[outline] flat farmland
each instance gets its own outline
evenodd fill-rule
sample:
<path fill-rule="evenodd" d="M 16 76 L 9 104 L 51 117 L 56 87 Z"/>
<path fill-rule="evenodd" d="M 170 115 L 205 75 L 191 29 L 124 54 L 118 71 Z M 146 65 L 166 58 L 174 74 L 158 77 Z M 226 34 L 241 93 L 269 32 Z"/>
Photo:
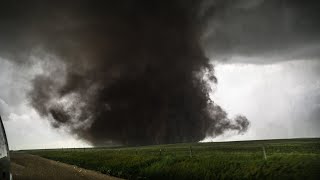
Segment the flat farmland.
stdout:
<path fill-rule="evenodd" d="M 272 140 L 247 141 L 227 142 L 195 143 L 174 144 L 132 147 L 94 148 L 31 150 L 25 152 L 53 160 L 100 172 L 109 175 L 129 179 L 320 179 L 320 138 L 313 138 L 311 139 L 294 139 Z"/>

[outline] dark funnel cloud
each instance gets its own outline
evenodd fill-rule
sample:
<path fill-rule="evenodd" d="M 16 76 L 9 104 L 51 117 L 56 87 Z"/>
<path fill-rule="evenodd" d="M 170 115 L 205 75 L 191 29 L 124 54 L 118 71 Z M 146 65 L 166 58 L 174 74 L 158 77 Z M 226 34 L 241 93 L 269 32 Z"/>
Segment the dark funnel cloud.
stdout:
<path fill-rule="evenodd" d="M 207 2 L 187 0 L 163 0 L 159 1 L 139 0 L 119 0 L 102 2 L 94 1 L 69 1 L 62 3 L 55 1 L 8 1 L 1 6 L 0 49 L 1 56 L 14 61 L 19 64 L 24 64 L 30 55 L 37 55 L 46 62 L 47 67 L 43 73 L 35 77 L 32 82 L 32 89 L 28 94 L 32 106 L 44 117 L 48 117 L 54 127 L 61 127 L 68 128 L 72 134 L 95 145 L 103 145 L 109 142 L 134 145 L 184 142 L 193 142 L 201 140 L 207 136 L 217 136 L 222 134 L 226 131 L 232 130 L 242 133 L 246 131 L 249 125 L 249 121 L 241 115 L 232 120 L 227 118 L 227 113 L 209 98 L 210 89 L 217 81 L 214 75 L 214 68 L 204 54 L 201 44 L 204 30 L 207 24 L 207 19 L 214 15 L 214 8 L 204 6 Z"/>

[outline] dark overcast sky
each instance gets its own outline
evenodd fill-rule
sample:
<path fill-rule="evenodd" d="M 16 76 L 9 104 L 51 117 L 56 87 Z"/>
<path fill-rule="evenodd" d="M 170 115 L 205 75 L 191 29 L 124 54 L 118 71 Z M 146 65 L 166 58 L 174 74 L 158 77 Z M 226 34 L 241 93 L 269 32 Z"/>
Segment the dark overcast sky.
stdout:
<path fill-rule="evenodd" d="M 208 27 L 207 35 L 204 39 L 206 48 L 211 57 L 216 57 L 220 60 L 234 55 L 268 57 L 268 59 L 253 61 L 249 63 L 264 63 L 301 58 L 315 59 L 319 59 L 320 55 L 320 10 L 320 5 L 319 1 L 309 0 L 311 1 L 289 0 L 262 0 L 256 1 L 252 0 L 238 1 L 221 1 L 217 6 L 215 14 L 210 20 Z"/>
<path fill-rule="evenodd" d="M 304 1 L 298 0 L 246 0 L 242 1 L 234 0 L 217 0 L 213 1 L 203 1 L 203 14 L 199 13 L 199 18 L 204 20 L 199 23 L 206 23 L 207 27 L 203 36 L 203 43 L 208 55 L 220 59 L 226 59 L 233 55 L 256 56 L 268 56 L 269 60 L 257 61 L 257 63 L 268 63 L 280 60 L 284 60 L 305 57 L 317 59 L 320 55 L 319 51 L 320 37 L 319 33 L 320 31 L 320 5 L 319 1 L 313 0 Z M 0 13 L 1 22 L 0 27 L 0 51 L 2 55 L 12 56 L 12 54 L 18 55 L 25 51 L 27 52 L 32 48 L 52 40 L 54 35 L 64 28 L 66 34 L 68 28 L 75 26 L 84 26 L 80 24 L 89 22 L 92 24 L 96 23 L 90 20 L 90 11 L 86 11 L 88 4 L 86 1 L 72 1 L 62 4 L 50 1 L 3 1 L 1 6 Z M 92 7 L 91 11 L 100 7 Z M 105 11 L 111 11 L 114 9 L 110 8 Z M 70 9 L 76 9 L 76 11 L 70 11 Z"/>

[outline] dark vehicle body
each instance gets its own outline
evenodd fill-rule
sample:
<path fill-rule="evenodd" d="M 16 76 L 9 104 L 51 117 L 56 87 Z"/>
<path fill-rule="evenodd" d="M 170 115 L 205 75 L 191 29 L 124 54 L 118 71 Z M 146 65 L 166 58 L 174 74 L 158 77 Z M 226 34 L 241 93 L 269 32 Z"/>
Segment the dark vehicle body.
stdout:
<path fill-rule="evenodd" d="M 1 116 L 0 117 L 0 174 L 0 180 L 7 180 L 11 179 L 10 168 L 10 161 L 8 144 L 6 135 L 2 121 Z"/>

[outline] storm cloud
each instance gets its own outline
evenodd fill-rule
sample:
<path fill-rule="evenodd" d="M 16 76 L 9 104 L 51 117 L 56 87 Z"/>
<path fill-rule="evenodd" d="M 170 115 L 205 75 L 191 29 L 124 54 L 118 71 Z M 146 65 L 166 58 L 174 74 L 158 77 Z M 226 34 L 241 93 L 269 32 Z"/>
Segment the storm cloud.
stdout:
<path fill-rule="evenodd" d="M 35 62 L 28 60 L 32 56 L 36 56 L 38 60 L 43 62 L 45 69 L 32 80 L 32 89 L 27 93 L 31 105 L 35 108 L 40 115 L 49 119 L 54 127 L 67 127 L 72 134 L 95 145 L 100 145 L 112 142 L 130 145 L 168 143 L 198 141 L 207 136 L 218 136 L 228 130 L 234 130 L 240 133 L 246 132 L 250 122 L 243 116 L 239 115 L 233 120 L 229 119 L 226 112 L 211 100 L 208 94 L 212 92 L 212 87 L 217 81 L 214 75 L 214 68 L 209 62 L 202 47 L 205 30 L 208 26 L 208 20 L 214 15 L 216 5 L 211 5 L 203 1 L 187 1 L 173 0 L 151 1 L 144 0 L 128 1 L 121 0 L 102 3 L 89 1 L 71 1 L 60 3 L 50 1 L 12 1 L 2 4 L 0 12 L 0 56 L 9 59 L 19 65 L 28 66 Z"/>

